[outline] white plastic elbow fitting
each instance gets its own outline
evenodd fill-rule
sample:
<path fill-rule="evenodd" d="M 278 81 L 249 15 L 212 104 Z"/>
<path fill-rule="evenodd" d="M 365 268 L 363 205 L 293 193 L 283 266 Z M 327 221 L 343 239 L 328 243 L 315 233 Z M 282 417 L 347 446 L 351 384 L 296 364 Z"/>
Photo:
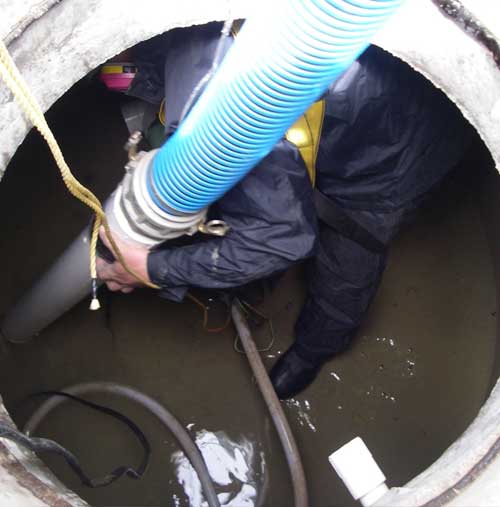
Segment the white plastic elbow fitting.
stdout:
<path fill-rule="evenodd" d="M 364 507 L 369 507 L 379 500 L 389 490 L 385 482 L 386 478 L 378 466 L 368 448 L 360 437 L 357 437 L 330 455 L 329 460 L 331 464 L 344 483 L 355 500 L 359 500 Z"/>

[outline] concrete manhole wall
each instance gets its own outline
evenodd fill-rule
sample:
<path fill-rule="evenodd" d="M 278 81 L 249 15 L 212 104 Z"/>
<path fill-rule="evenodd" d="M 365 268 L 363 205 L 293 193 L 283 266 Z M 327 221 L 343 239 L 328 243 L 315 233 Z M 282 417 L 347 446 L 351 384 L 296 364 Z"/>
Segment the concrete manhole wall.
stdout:
<path fill-rule="evenodd" d="M 177 3 L 153 0 L 144 3 L 122 0 L 117 11 L 117 3 L 101 0 L 0 0 L 0 37 L 5 40 L 20 69 L 45 111 L 76 82 L 100 64 L 130 46 L 173 28 L 225 19 L 229 16 L 244 18 L 255 8 L 266 8 L 264 3 L 239 0 L 187 0 Z M 479 133 L 492 155 L 496 166 L 500 169 L 500 71 L 498 65 L 500 55 L 495 54 L 495 40 L 500 40 L 500 13 L 490 0 L 461 0 L 486 25 L 491 44 L 487 44 L 475 25 L 465 20 L 456 0 L 409 0 L 374 42 L 404 60 L 448 94 Z M 499 441 L 500 437 L 500 386 L 497 385 L 475 421 L 458 441 L 431 467 L 402 488 L 395 488 L 382 500 L 381 505 L 477 505 L 500 505 L 500 487 L 494 477 L 500 477 Z M 3 440 L 0 444 L 0 506 L 9 505 L 65 507 L 87 504 L 62 486 L 36 457 Z M 0 147 L 0 177 L 18 147 L 31 127 L 4 86 L 0 83 L 0 129 L 2 136 Z M 451 19 L 443 14 L 438 5 L 452 14 L 459 14 L 459 22 L 467 27 L 467 33 Z M 0 420 L 10 420 L 0 398 Z"/>

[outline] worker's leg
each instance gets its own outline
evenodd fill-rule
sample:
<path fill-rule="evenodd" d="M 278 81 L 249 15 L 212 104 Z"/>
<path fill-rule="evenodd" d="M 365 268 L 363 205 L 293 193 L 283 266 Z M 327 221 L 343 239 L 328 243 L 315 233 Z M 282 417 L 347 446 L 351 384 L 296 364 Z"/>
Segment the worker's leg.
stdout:
<path fill-rule="evenodd" d="M 327 227 L 323 227 L 320 233 L 320 246 L 318 254 L 308 265 L 308 294 L 306 302 L 297 321 L 295 331 L 296 337 L 295 348 L 303 358 L 316 362 L 323 362 L 347 348 L 358 328 L 378 288 L 385 265 L 386 254 L 373 252 Z"/>
<path fill-rule="evenodd" d="M 329 227 L 323 226 L 320 232 L 320 246 L 317 256 L 308 263 L 308 297 L 296 324 L 296 341 L 275 365 L 271 373 L 273 384 L 280 398 L 287 398 L 295 395 L 307 386 L 316 376 L 324 362 L 348 347 L 362 320 L 377 290 L 385 265 L 385 253 L 376 253 L 341 235 Z"/>

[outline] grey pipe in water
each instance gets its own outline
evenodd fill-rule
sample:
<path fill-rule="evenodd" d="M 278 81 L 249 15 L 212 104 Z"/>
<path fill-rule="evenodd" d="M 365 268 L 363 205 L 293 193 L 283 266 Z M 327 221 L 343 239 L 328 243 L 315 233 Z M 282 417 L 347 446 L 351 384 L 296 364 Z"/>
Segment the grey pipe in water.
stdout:
<path fill-rule="evenodd" d="M 295 507 L 308 507 L 307 489 L 305 475 L 298 448 L 282 407 L 269 378 L 240 307 L 238 300 L 234 301 L 231 310 L 232 318 L 259 388 L 268 408 L 285 453 L 291 476 Z"/>
<path fill-rule="evenodd" d="M 52 322 L 65 313 L 90 293 L 91 285 L 89 266 L 89 252 L 90 230 L 87 226 L 77 238 L 35 284 L 7 313 L 1 324 L 1 332 L 5 338 L 11 342 L 18 343 L 26 342 Z"/>

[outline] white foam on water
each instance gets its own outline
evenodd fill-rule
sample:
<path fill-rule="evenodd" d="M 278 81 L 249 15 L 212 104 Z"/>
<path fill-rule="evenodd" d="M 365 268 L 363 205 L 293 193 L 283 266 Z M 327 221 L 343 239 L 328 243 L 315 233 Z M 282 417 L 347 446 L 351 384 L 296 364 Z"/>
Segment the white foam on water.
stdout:
<path fill-rule="evenodd" d="M 255 507 L 257 492 L 255 474 L 253 470 L 254 454 L 254 447 L 250 441 L 243 439 L 239 442 L 232 441 L 222 432 L 211 432 L 203 430 L 196 433 L 196 443 L 202 454 L 214 483 L 225 491 L 218 493 L 219 502 L 224 506 L 231 507 Z M 204 507 L 208 505 L 203 496 L 200 482 L 196 473 L 183 452 L 177 451 L 172 456 L 172 461 L 176 466 L 176 474 L 179 484 L 183 487 L 189 507 Z M 264 462 L 264 456 L 260 453 L 261 464 L 259 468 L 263 470 Z"/>

